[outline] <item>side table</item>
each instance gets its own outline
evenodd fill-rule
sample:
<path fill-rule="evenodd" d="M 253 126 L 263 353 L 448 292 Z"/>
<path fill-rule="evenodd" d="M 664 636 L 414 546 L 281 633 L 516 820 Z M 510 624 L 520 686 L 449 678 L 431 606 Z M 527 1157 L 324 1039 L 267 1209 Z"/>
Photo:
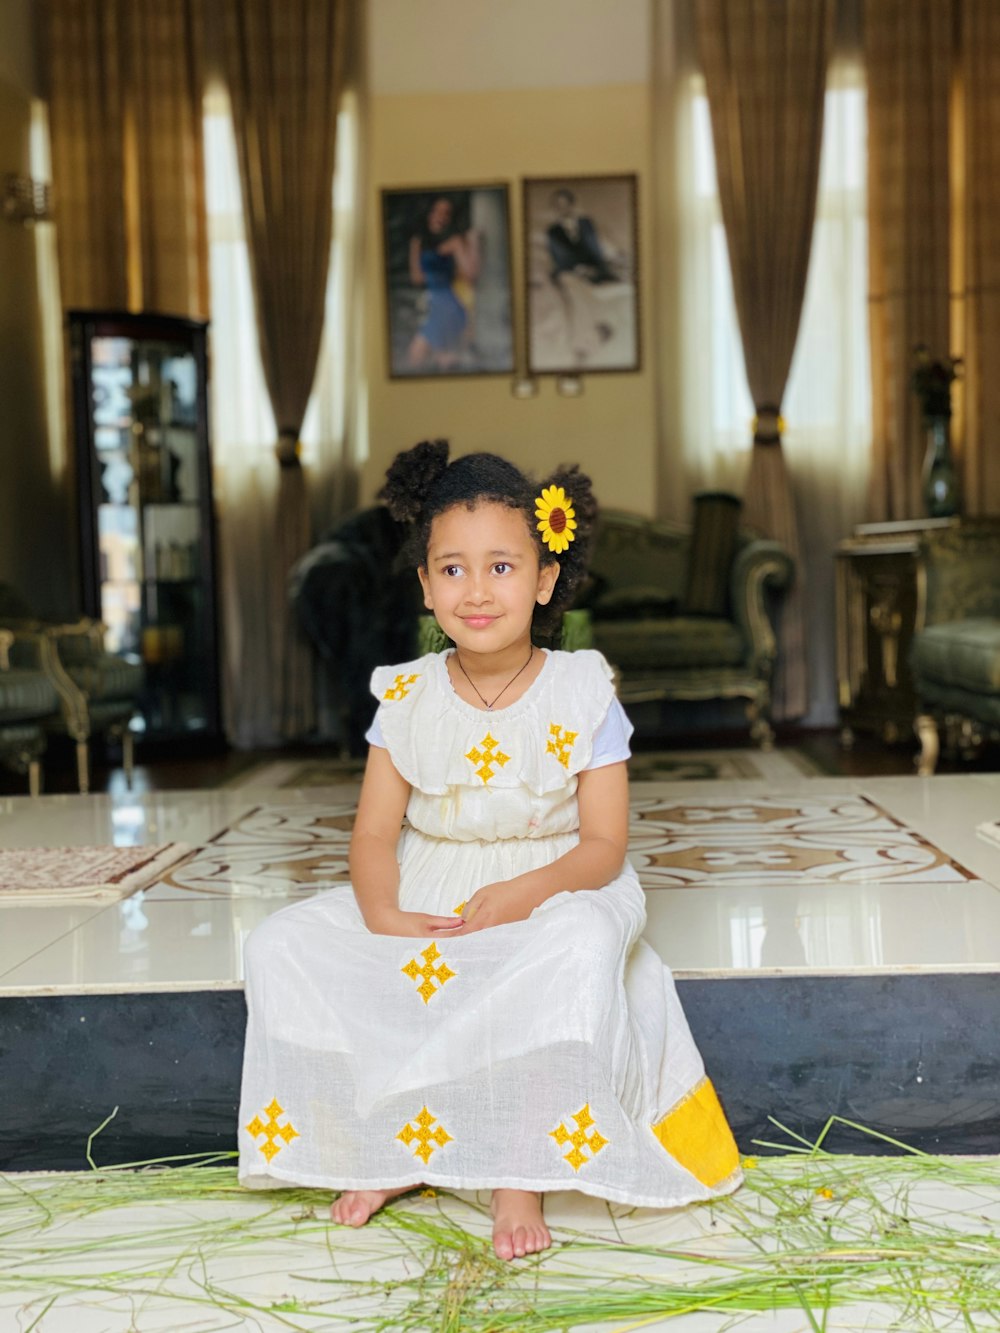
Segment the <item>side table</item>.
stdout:
<path fill-rule="evenodd" d="M 921 534 L 959 523 L 957 518 L 911 520 L 858 525 L 851 536 L 838 543 L 835 558 L 837 676 L 842 745 L 849 749 L 857 732 L 875 733 L 887 744 L 896 744 L 911 738 L 917 700 L 908 661 L 909 645 L 918 626 L 917 555 Z"/>

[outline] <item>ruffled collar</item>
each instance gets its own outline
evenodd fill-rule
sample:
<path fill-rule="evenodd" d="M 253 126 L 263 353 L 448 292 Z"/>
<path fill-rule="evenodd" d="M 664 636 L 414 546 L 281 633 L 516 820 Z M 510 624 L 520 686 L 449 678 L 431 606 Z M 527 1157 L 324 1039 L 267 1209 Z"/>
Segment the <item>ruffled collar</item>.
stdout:
<path fill-rule="evenodd" d="M 533 705 L 538 695 L 542 692 L 552 672 L 552 661 L 550 649 L 542 648 L 545 660 L 539 673 L 520 697 L 511 704 L 490 710 L 475 707 L 464 700 L 456 692 L 447 667 L 447 659 L 454 653 L 454 649 L 446 649 L 433 656 L 431 669 L 438 687 L 451 706 L 466 719 L 473 721 L 484 718 L 493 718 L 513 720 Z"/>

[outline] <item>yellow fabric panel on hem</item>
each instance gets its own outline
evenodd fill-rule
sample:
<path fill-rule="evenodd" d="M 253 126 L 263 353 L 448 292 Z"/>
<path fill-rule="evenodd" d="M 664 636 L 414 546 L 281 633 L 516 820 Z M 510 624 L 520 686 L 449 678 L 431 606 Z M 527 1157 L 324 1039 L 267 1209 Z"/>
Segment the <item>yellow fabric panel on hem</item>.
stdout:
<path fill-rule="evenodd" d="M 734 1173 L 739 1165 L 739 1153 L 713 1085 L 706 1077 L 663 1118 L 651 1127 L 656 1137 L 666 1151 L 706 1187 L 712 1188 Z"/>

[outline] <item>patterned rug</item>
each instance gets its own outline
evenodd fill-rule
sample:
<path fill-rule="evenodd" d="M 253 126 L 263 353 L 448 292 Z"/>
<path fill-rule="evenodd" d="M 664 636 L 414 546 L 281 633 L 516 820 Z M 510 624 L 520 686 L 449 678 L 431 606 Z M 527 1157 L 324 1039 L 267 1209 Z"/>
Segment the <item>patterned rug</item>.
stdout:
<path fill-rule="evenodd" d="M 86 847 L 0 849 L 0 901 L 24 901 L 34 903 L 75 899 L 113 900 L 125 897 L 161 878 L 168 869 L 190 852 L 190 847 L 182 843 L 172 842 L 155 846 L 125 847 L 106 846 Z"/>
<path fill-rule="evenodd" d="M 799 749 L 792 747 L 768 753 L 748 748 L 638 752 L 629 762 L 629 775 L 632 782 L 656 781 L 733 780 L 743 779 L 781 782 L 822 775 L 822 770 Z M 259 763 L 224 785 L 229 788 L 295 788 L 328 787 L 359 780 L 364 770 L 364 759 L 314 758 Z"/>
<path fill-rule="evenodd" d="M 664 791 L 640 787 L 632 792 L 629 837 L 629 856 L 646 890 L 723 888 L 758 883 L 763 875 L 773 887 L 878 882 L 956 884 L 973 878 L 966 869 L 864 795 L 757 795 L 676 799 Z M 298 899 L 349 881 L 348 848 L 356 810 L 357 787 L 320 800 L 261 804 L 249 809 L 207 845 L 197 849 L 162 876 L 162 884 L 175 892 L 207 896 Z"/>

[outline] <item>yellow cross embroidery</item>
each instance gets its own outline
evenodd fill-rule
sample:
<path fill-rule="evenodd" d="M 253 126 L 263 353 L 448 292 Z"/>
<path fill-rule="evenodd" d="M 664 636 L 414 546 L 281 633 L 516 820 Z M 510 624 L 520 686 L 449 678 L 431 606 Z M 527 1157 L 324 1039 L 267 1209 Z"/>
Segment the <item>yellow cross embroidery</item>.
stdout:
<path fill-rule="evenodd" d="M 414 957 L 400 970 L 414 982 L 422 976 L 424 982 L 416 988 L 426 1005 L 437 992 L 434 982 L 440 987 L 456 975 L 443 960 L 438 966 L 434 965 L 440 956 L 436 944 L 432 944 L 422 952 L 421 957 L 425 960 L 422 967 Z"/>
<path fill-rule="evenodd" d="M 467 905 L 468 900 L 464 900 L 463 902 L 453 909 L 453 913 L 457 916 L 461 916 L 464 910 Z"/>
<path fill-rule="evenodd" d="M 400 674 L 396 675 L 393 685 L 383 695 L 383 700 L 400 700 L 405 698 L 413 684 L 419 679 L 419 673 L 406 676 Z"/>
<path fill-rule="evenodd" d="M 571 731 L 565 731 L 558 724 L 551 724 L 549 730 L 550 739 L 546 747 L 546 753 L 555 755 L 559 763 L 568 769 L 571 750 L 577 739 L 579 733 Z"/>
<path fill-rule="evenodd" d="M 568 1143 L 572 1145 L 570 1151 L 564 1155 L 564 1159 L 577 1171 L 593 1158 L 586 1156 L 586 1150 L 595 1156 L 609 1141 L 597 1131 L 588 1102 L 572 1118 L 577 1123 L 577 1129 L 571 1133 L 561 1122 L 554 1131 L 550 1131 L 550 1135 L 560 1147 Z M 586 1132 L 591 1126 L 595 1126 L 589 1137 Z"/>
<path fill-rule="evenodd" d="M 474 748 L 464 756 L 472 763 L 479 766 L 475 771 L 485 784 L 496 774 L 492 766 L 496 764 L 503 768 L 509 761 L 510 756 L 499 750 L 499 743 L 488 731 L 486 735 L 479 743 L 482 749 Z"/>
<path fill-rule="evenodd" d="M 285 1112 L 275 1098 L 263 1111 L 268 1118 L 265 1123 L 258 1115 L 245 1126 L 255 1140 L 263 1134 L 265 1142 L 260 1145 L 260 1150 L 269 1163 L 282 1149 L 282 1144 L 275 1141 L 280 1137 L 286 1145 L 291 1143 L 293 1139 L 300 1136 L 291 1123 L 281 1126 L 276 1122 Z"/>
<path fill-rule="evenodd" d="M 425 1105 L 412 1123 L 408 1122 L 395 1137 L 407 1146 L 414 1142 L 414 1156 L 421 1158 L 426 1165 L 436 1149 L 434 1145 L 442 1147 L 453 1138 L 439 1123 L 435 1129 L 430 1128 L 435 1124 L 436 1118 Z"/>

